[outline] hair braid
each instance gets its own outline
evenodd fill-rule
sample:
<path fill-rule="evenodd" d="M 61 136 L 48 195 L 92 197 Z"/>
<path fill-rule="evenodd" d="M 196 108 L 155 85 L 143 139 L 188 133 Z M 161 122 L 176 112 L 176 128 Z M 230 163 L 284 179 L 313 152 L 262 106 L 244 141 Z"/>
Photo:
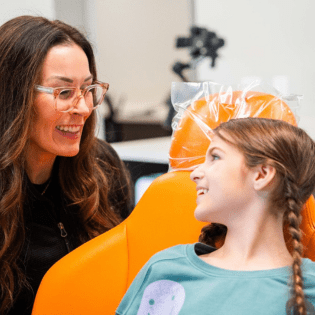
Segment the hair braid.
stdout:
<path fill-rule="evenodd" d="M 303 289 L 303 280 L 301 267 L 302 261 L 303 247 L 301 241 L 302 237 L 302 233 L 300 228 L 301 218 L 302 220 L 301 211 L 302 204 L 298 201 L 301 199 L 297 196 L 299 190 L 296 184 L 292 181 L 286 177 L 285 180 L 285 185 L 287 206 L 287 210 L 285 214 L 285 218 L 289 224 L 288 230 L 292 238 L 293 252 L 292 251 L 293 261 L 292 267 L 293 271 L 293 277 L 292 281 L 293 286 L 292 291 L 292 296 L 289 300 L 287 306 L 287 314 L 292 314 L 291 311 L 293 308 L 293 314 L 303 315 L 307 315 L 306 308 L 306 304 L 305 297 Z"/>

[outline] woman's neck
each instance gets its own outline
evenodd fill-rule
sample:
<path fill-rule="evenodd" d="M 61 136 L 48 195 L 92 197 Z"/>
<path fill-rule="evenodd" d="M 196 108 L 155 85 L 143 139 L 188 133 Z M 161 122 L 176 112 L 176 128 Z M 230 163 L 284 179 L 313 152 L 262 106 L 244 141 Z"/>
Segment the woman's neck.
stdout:
<path fill-rule="evenodd" d="M 292 264 L 293 260 L 286 246 L 283 233 L 283 220 L 282 215 L 274 216 L 276 215 L 266 214 L 268 215 L 256 216 L 256 220 L 246 220 L 237 226 L 228 226 L 228 230 L 224 244 L 221 248 L 216 251 L 200 257 L 208 263 L 225 269 L 236 270 L 259 270 L 279 268 Z"/>
<path fill-rule="evenodd" d="M 33 152 L 32 153 L 28 152 L 26 156 L 26 171 L 28 176 L 30 180 L 33 184 L 42 184 L 46 182 L 49 178 L 51 174 L 54 162 L 56 158 L 56 155 L 41 153 L 43 154 L 37 154 Z"/>

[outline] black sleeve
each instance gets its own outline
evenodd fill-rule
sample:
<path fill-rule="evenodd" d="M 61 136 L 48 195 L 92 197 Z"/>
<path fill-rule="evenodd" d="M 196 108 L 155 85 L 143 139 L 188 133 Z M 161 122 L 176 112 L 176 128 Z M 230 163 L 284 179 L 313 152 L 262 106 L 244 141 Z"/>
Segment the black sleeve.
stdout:
<path fill-rule="evenodd" d="M 103 169 L 108 181 L 109 189 L 108 196 L 111 207 L 124 219 L 128 217 L 131 212 L 133 208 L 134 202 L 133 198 L 134 194 L 134 188 L 131 179 L 130 174 L 123 161 L 121 160 L 116 152 L 112 147 L 112 146 L 105 141 L 97 139 L 97 146 L 98 158 L 104 163 L 100 163 Z"/>

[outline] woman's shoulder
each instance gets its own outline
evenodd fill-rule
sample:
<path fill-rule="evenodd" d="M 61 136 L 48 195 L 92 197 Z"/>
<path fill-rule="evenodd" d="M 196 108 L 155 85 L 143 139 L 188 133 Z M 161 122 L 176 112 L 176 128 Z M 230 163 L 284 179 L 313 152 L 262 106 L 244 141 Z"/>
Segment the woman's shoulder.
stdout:
<path fill-rule="evenodd" d="M 97 163 L 104 174 L 107 178 L 108 190 L 108 196 L 110 205 L 118 212 L 123 219 L 127 218 L 133 208 L 133 186 L 130 174 L 124 162 L 120 158 L 117 153 L 110 144 L 103 140 L 97 138 L 95 146 Z"/>
<path fill-rule="evenodd" d="M 111 145 L 105 141 L 97 138 L 95 143 L 96 155 L 97 160 L 99 165 L 106 174 L 110 177 L 114 176 L 116 180 L 121 180 L 125 181 L 125 177 L 128 177 L 128 173 L 127 169 L 125 165 L 117 153 Z"/>
<path fill-rule="evenodd" d="M 117 153 L 111 145 L 107 142 L 101 139 L 97 138 L 96 139 L 96 146 L 97 158 L 101 160 L 110 161 L 108 160 L 115 162 L 120 161 L 120 159 Z"/>

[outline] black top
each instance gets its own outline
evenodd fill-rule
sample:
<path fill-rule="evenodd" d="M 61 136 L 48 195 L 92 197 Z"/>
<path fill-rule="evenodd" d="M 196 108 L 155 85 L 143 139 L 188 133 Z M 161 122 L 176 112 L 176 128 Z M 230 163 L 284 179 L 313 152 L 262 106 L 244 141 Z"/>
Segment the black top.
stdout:
<path fill-rule="evenodd" d="M 58 180 L 59 160 L 61 159 L 57 157 L 54 164 L 51 178 L 45 183 L 41 185 L 36 185 L 31 183 L 27 176 L 24 177 L 27 184 L 27 196 L 24 208 L 24 217 L 26 229 L 26 240 L 19 261 L 21 268 L 26 275 L 31 289 L 25 288 L 18 296 L 13 308 L 9 312 L 10 315 L 20 314 L 31 314 L 34 299 L 40 283 L 44 275 L 52 265 L 72 250 L 81 245 L 78 235 L 80 231 L 85 231 L 76 213 L 78 210 L 78 206 L 70 206 L 70 201 L 65 198 Z M 111 207 L 120 213 L 123 218 L 127 217 L 131 210 L 132 200 L 127 200 L 129 181 L 125 174 L 117 175 L 112 177 L 109 181 L 109 200 Z M 124 166 L 113 149 L 106 143 L 100 140 L 100 145 L 106 148 L 106 155 L 99 158 L 107 161 L 107 162 L 120 168 Z M 119 190 L 120 186 L 124 187 Z"/>

